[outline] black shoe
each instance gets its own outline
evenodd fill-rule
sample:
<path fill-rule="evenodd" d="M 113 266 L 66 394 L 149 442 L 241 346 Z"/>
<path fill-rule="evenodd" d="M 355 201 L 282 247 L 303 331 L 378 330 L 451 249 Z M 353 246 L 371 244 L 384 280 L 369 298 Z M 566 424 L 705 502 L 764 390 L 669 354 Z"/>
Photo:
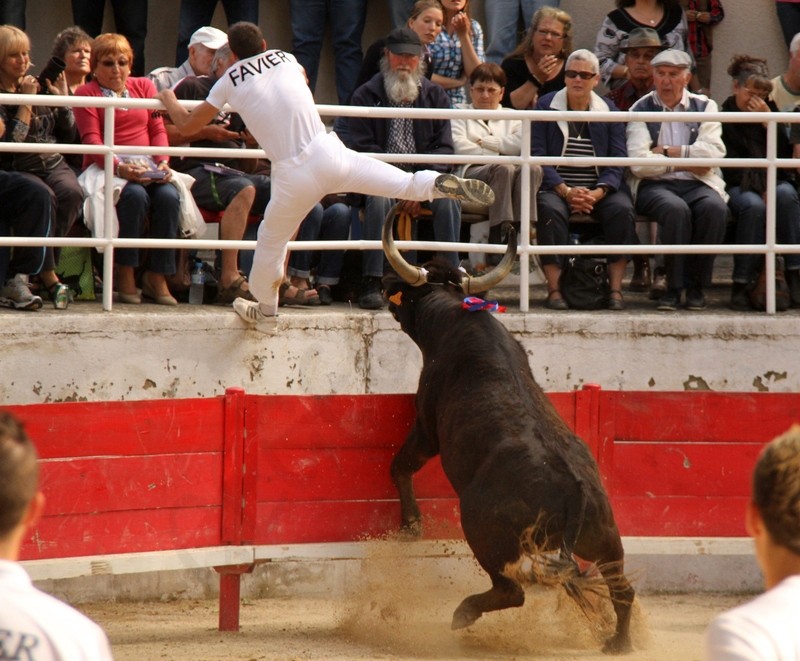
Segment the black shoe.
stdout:
<path fill-rule="evenodd" d="M 376 310 L 383 308 L 385 303 L 382 293 L 381 282 L 381 278 L 374 276 L 368 276 L 363 279 L 361 293 L 358 300 L 359 307 L 363 309 Z"/>
<path fill-rule="evenodd" d="M 681 290 L 667 290 L 665 294 L 659 299 L 657 306 L 657 310 L 662 311 L 676 311 L 680 305 L 681 299 Z"/>
<path fill-rule="evenodd" d="M 563 298 L 559 290 L 554 290 L 549 292 L 547 298 L 545 302 L 545 307 L 552 310 L 562 311 L 570 309 L 567 303 Z M 557 299 L 552 296 L 557 293 L 559 296 Z"/>
<path fill-rule="evenodd" d="M 750 311 L 752 308 L 748 292 L 748 283 L 733 282 L 731 292 L 731 297 L 729 305 L 730 309 L 737 311 Z"/>
<path fill-rule="evenodd" d="M 703 291 L 698 288 L 687 289 L 686 304 L 687 310 L 698 311 L 706 310 L 706 299 L 702 292 Z"/>
<path fill-rule="evenodd" d="M 320 285 L 316 287 L 318 295 L 319 295 L 320 305 L 327 306 L 331 305 L 333 301 L 333 295 L 332 297 L 331 287 L 328 285 Z"/>

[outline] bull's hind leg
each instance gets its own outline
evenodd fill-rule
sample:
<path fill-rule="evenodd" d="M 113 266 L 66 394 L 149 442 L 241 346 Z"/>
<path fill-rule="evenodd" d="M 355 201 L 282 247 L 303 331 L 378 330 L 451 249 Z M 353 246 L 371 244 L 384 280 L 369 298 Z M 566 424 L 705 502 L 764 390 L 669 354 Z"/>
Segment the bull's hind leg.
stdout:
<path fill-rule="evenodd" d="M 454 613 L 451 625 L 451 629 L 455 630 L 467 627 L 474 623 L 483 613 L 503 609 L 523 606 L 525 598 L 524 591 L 518 583 L 501 574 L 491 574 L 492 588 L 485 592 L 469 596 L 463 600 Z"/>
<path fill-rule="evenodd" d="M 395 455 L 391 465 L 391 474 L 392 480 L 398 491 L 401 508 L 401 531 L 413 537 L 419 537 L 422 533 L 421 513 L 416 500 L 413 485 L 413 475 L 436 453 L 427 448 L 427 444 L 424 436 L 416 425 L 410 432 L 404 444 Z"/>

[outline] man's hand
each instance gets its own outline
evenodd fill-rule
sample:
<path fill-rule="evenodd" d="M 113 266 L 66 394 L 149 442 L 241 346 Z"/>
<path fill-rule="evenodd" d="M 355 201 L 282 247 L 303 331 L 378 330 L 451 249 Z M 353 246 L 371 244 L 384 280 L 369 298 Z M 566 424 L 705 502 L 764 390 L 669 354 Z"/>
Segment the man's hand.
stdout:
<path fill-rule="evenodd" d="M 239 140 L 241 136 L 238 132 L 230 131 L 224 124 L 209 124 L 203 131 L 204 139 L 214 142 L 225 142 L 233 140 Z"/>
<path fill-rule="evenodd" d="M 590 214 L 593 210 L 596 200 L 596 198 L 589 189 L 582 187 L 574 187 L 569 190 L 566 200 L 570 207 L 571 213 Z"/>
<path fill-rule="evenodd" d="M 420 213 L 422 206 L 419 201 L 401 200 L 400 203 L 400 207 L 402 211 L 409 213 L 412 218 L 417 217 Z"/>

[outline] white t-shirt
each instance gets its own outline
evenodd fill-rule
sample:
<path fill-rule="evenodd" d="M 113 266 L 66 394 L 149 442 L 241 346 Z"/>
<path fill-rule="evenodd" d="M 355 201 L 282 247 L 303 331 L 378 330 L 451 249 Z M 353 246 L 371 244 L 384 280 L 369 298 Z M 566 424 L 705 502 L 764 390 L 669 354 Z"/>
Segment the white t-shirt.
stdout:
<path fill-rule="evenodd" d="M 300 155 L 318 133 L 325 133 L 325 126 L 321 120 L 301 67 L 293 55 L 277 49 L 272 49 L 258 55 L 234 63 L 213 86 L 206 100 L 210 104 L 220 110 L 227 102 L 242 118 L 247 128 L 256 139 L 271 161 L 279 161 Z"/>
<path fill-rule="evenodd" d="M 20 564 L 0 559 L 0 659 L 18 659 L 28 661 L 108 661 L 112 659 L 110 644 L 103 630 L 94 622 L 68 605 L 34 587 L 30 578 Z"/>
<path fill-rule="evenodd" d="M 711 661 L 797 661 L 800 657 L 800 574 L 785 579 L 773 588 L 753 600 L 719 615 L 711 623 L 706 633 L 706 660 Z"/>

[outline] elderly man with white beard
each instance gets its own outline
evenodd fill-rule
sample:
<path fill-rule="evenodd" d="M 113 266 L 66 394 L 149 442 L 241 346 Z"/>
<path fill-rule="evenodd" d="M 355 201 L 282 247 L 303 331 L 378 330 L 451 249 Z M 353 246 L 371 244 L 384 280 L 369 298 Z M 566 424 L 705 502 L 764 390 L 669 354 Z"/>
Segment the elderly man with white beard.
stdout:
<path fill-rule="evenodd" d="M 420 66 L 423 46 L 417 34 L 409 28 L 399 28 L 388 34 L 385 54 L 381 61 L 381 71 L 354 91 L 351 104 L 355 106 L 413 108 L 450 108 L 449 98 L 442 88 L 426 79 Z M 397 153 L 454 154 L 454 148 L 450 123 L 448 119 L 423 119 L 350 117 L 350 146 L 354 151 L 376 153 Z M 390 207 L 400 201 L 403 210 L 413 218 L 419 215 L 423 205 L 431 209 L 434 240 L 446 242 L 458 241 L 460 232 L 460 202 L 444 198 L 425 203 L 371 196 L 366 196 L 363 236 L 364 240 L 380 240 L 383 221 Z M 379 309 L 385 304 L 380 290 L 384 260 L 382 251 L 364 251 L 362 266 L 362 288 L 359 298 L 359 307 L 366 309 Z M 449 164 L 424 164 L 402 163 L 397 166 L 410 171 L 431 169 L 448 174 L 454 167 Z M 439 253 L 454 265 L 458 264 L 458 255 L 454 252 Z M 415 255 L 409 252 L 407 260 L 415 262 Z M 416 223 L 412 234 L 416 238 Z"/>

